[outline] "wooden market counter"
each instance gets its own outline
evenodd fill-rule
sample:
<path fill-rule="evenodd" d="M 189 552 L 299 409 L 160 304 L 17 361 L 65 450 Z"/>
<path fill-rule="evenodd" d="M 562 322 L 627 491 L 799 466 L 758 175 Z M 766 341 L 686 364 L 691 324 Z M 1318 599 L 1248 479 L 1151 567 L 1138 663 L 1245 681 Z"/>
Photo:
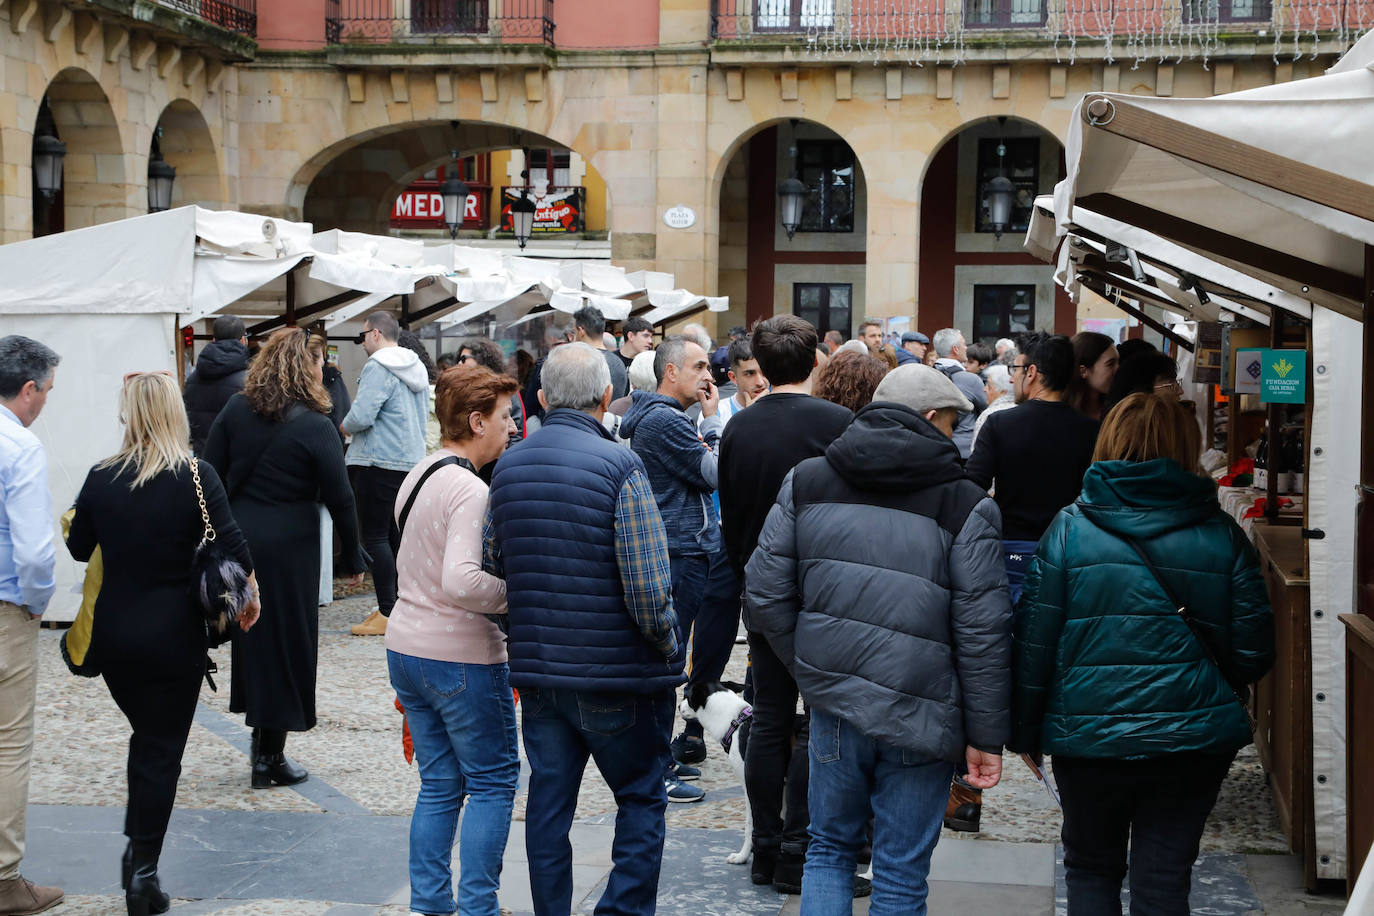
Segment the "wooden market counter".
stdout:
<path fill-rule="evenodd" d="M 1269 524 L 1257 520 L 1252 530 L 1274 615 L 1276 657 L 1274 667 L 1258 684 L 1254 696 L 1257 751 L 1269 777 L 1280 822 L 1294 852 L 1302 857 L 1307 888 L 1317 887 L 1312 772 L 1311 651 L 1310 643 L 1309 588 L 1305 543 L 1300 524 Z"/>
<path fill-rule="evenodd" d="M 1372 864 L 1366 858 L 1374 841 L 1374 728 L 1369 717 L 1369 710 L 1374 707 L 1374 618 L 1351 614 L 1340 618 L 1345 627 L 1346 662 L 1347 842 L 1347 893 L 1352 893 L 1362 868 Z"/>

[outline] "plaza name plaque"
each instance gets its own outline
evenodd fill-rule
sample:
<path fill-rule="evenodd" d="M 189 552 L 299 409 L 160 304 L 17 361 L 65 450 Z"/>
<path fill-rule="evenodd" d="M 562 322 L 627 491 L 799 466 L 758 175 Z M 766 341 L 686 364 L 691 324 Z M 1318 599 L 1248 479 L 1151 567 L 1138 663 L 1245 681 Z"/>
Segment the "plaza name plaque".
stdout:
<path fill-rule="evenodd" d="M 663 218 L 666 225 L 675 229 L 688 229 L 696 223 L 696 214 L 691 208 L 679 205 L 671 208 L 666 211 Z"/>

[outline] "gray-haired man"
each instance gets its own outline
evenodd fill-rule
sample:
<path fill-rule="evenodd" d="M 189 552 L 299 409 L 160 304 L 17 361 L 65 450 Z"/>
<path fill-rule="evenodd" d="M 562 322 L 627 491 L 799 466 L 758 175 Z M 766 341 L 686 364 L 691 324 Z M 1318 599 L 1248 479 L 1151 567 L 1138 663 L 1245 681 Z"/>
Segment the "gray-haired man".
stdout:
<path fill-rule="evenodd" d="M 956 328 L 945 328 L 934 333 L 933 344 L 937 357 L 934 368 L 945 374 L 970 401 L 973 410 L 960 413 L 952 438 L 963 460 L 967 460 L 971 454 L 976 418 L 988 406 L 982 379 L 965 369 L 966 347 L 964 334 Z"/>
<path fill-rule="evenodd" d="M 547 410 L 542 428 L 504 454 L 494 472 L 484 530 L 484 568 L 507 581 L 510 684 L 521 691 L 523 741 L 531 770 L 526 818 L 526 848 L 535 914 L 568 914 L 572 905 L 572 854 L 568 836 L 587 759 L 593 759 L 618 802 L 611 872 L 596 912 L 653 913 L 666 831 L 664 773 L 671 763 L 668 741 L 674 717 L 674 690 L 683 680 L 684 647 L 679 643 L 667 539 L 641 458 L 614 441 L 601 422 L 612 398 L 610 371 L 601 352 L 581 342 L 556 348 L 543 366 L 539 396 Z"/>
<path fill-rule="evenodd" d="M 48 347 L 28 338 L 16 335 L 0 338 L 0 915 L 13 916 L 42 912 L 64 901 L 61 888 L 35 886 L 19 873 L 25 849 L 26 814 L 37 680 L 38 621 L 55 591 L 54 570 L 55 561 L 54 530 L 43 445 L 29 429 L 46 404 L 60 357 Z"/>

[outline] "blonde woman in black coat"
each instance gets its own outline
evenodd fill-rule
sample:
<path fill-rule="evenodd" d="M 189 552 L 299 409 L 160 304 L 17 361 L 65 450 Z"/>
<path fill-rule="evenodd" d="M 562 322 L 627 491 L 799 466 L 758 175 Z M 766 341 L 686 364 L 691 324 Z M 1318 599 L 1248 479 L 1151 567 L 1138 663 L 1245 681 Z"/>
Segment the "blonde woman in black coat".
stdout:
<path fill-rule="evenodd" d="M 122 868 L 129 916 L 167 912 L 170 898 L 161 890 L 156 868 L 174 802 L 184 748 L 190 731 L 205 666 L 206 631 L 203 613 L 191 593 L 192 560 L 204 529 L 194 478 L 187 417 L 178 385 L 167 373 L 134 373 L 127 377 L 119 400 L 125 429 L 120 451 L 91 469 L 77 498 L 67 543 L 73 558 L 85 563 L 99 546 L 104 568 L 87 661 L 99 667 L 113 698 L 133 728 L 128 755 L 129 794 L 124 833 L 130 838 Z M 247 544 L 233 518 L 218 475 L 208 463 L 198 462 L 197 471 L 218 544 L 250 571 L 254 568 Z M 245 632 L 256 622 L 260 609 L 256 579 L 250 576 L 253 598 L 239 620 Z"/>

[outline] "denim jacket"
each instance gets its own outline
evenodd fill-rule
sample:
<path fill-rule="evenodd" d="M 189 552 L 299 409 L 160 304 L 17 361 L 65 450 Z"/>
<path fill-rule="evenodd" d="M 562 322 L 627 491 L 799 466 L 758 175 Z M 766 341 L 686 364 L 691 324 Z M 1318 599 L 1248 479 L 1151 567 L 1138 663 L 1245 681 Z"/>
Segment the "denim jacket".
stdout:
<path fill-rule="evenodd" d="M 404 347 L 394 346 L 377 350 L 365 365 L 360 377 L 356 398 L 342 423 L 343 429 L 353 437 L 346 455 L 346 465 L 365 466 L 408 472 L 425 457 L 425 433 L 429 402 L 429 384 L 427 371 L 416 355 Z"/>

